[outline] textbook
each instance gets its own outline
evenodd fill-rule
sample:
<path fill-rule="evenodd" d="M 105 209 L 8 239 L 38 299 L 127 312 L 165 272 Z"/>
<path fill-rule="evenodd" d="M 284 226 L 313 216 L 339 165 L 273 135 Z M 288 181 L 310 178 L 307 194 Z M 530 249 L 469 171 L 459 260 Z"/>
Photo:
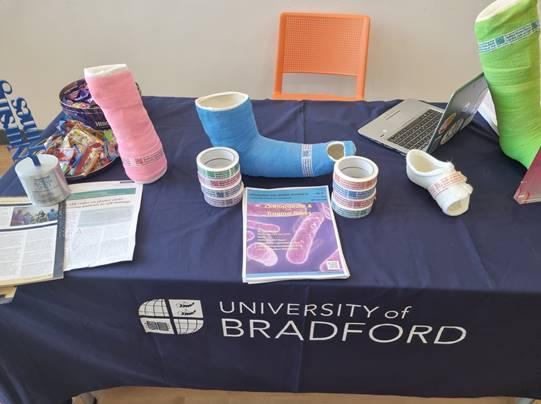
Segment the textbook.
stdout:
<path fill-rule="evenodd" d="M 246 188 L 243 203 L 243 282 L 248 283 L 260 283 L 285 280 L 312 279 L 342 279 L 350 277 L 342 250 L 333 212 L 331 208 L 328 186 L 315 186 L 313 187 L 279 188 L 273 189 Z"/>

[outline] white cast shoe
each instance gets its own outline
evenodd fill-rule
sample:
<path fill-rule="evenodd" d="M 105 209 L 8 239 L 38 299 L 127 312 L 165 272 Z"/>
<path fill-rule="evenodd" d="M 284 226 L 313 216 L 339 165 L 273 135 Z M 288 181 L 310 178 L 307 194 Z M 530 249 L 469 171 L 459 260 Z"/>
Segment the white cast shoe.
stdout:
<path fill-rule="evenodd" d="M 412 182 L 428 190 L 433 198 L 434 198 L 444 213 L 450 216 L 458 216 L 468 211 L 470 196 L 473 190 L 472 186 L 466 183 L 467 178 L 458 171 L 456 171 L 454 165 L 450 162 L 445 162 L 438 160 L 429 154 L 423 151 L 414 149 L 409 151 L 406 156 L 407 168 L 407 176 Z"/>

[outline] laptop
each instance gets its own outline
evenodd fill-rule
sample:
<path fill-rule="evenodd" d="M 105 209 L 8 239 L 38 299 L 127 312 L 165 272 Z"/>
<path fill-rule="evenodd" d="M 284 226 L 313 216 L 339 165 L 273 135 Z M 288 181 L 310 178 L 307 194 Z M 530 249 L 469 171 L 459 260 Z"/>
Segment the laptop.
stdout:
<path fill-rule="evenodd" d="M 473 119 L 488 90 L 487 84 L 483 74 L 481 74 L 454 92 L 449 101 L 445 110 L 417 100 L 409 99 L 403 101 L 381 115 L 358 130 L 359 134 L 405 155 L 410 149 L 418 149 L 431 153 L 454 137 L 457 133 L 469 124 Z"/>

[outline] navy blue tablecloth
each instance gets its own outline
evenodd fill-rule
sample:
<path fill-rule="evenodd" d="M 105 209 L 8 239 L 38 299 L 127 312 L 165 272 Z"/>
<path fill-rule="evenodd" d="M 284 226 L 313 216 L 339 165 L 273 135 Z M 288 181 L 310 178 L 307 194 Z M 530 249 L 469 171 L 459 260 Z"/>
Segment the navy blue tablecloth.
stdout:
<path fill-rule="evenodd" d="M 0 307 L 0 403 L 57 403 L 81 392 L 121 385 L 167 386 L 236 390 L 389 394 L 427 396 L 478 396 L 497 395 L 541 397 L 541 205 L 520 206 L 511 198 L 526 170 L 501 154 L 495 135 L 480 117 L 435 154 L 437 158 L 453 161 L 474 186 L 470 210 L 461 217 L 445 217 L 426 191 L 412 184 L 405 175 L 405 157 L 358 137 L 356 129 L 392 106 L 396 102 L 324 102 L 254 101 L 254 108 L 260 131 L 271 138 L 310 143 L 332 140 L 354 140 L 359 153 L 379 164 L 378 198 L 371 216 L 361 220 L 336 219 L 351 277 L 346 280 L 285 282 L 260 285 L 241 284 L 242 243 L 242 207 L 223 209 L 209 207 L 203 200 L 196 176 L 195 155 L 210 145 L 196 116 L 193 99 L 145 97 L 145 104 L 164 145 L 169 163 L 168 173 L 158 182 L 144 187 L 134 261 L 66 273 L 63 280 L 20 287 L 13 303 Z M 331 184 L 330 176 L 308 179 L 267 179 L 244 177 L 246 186 L 275 187 Z M 0 182 L 0 195 L 21 195 L 23 190 L 12 170 Z M 169 334 L 145 333 L 140 318 L 147 316 L 170 324 Z M 126 179 L 120 163 L 92 180 Z"/>

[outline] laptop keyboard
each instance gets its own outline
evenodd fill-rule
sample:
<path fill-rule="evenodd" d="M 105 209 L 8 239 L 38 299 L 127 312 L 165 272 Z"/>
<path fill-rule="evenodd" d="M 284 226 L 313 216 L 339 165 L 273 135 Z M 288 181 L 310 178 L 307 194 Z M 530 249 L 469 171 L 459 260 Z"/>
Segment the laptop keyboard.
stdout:
<path fill-rule="evenodd" d="M 438 124 L 442 114 L 441 112 L 430 109 L 392 136 L 387 140 L 407 149 L 424 149 L 428 144 L 435 129 Z"/>

